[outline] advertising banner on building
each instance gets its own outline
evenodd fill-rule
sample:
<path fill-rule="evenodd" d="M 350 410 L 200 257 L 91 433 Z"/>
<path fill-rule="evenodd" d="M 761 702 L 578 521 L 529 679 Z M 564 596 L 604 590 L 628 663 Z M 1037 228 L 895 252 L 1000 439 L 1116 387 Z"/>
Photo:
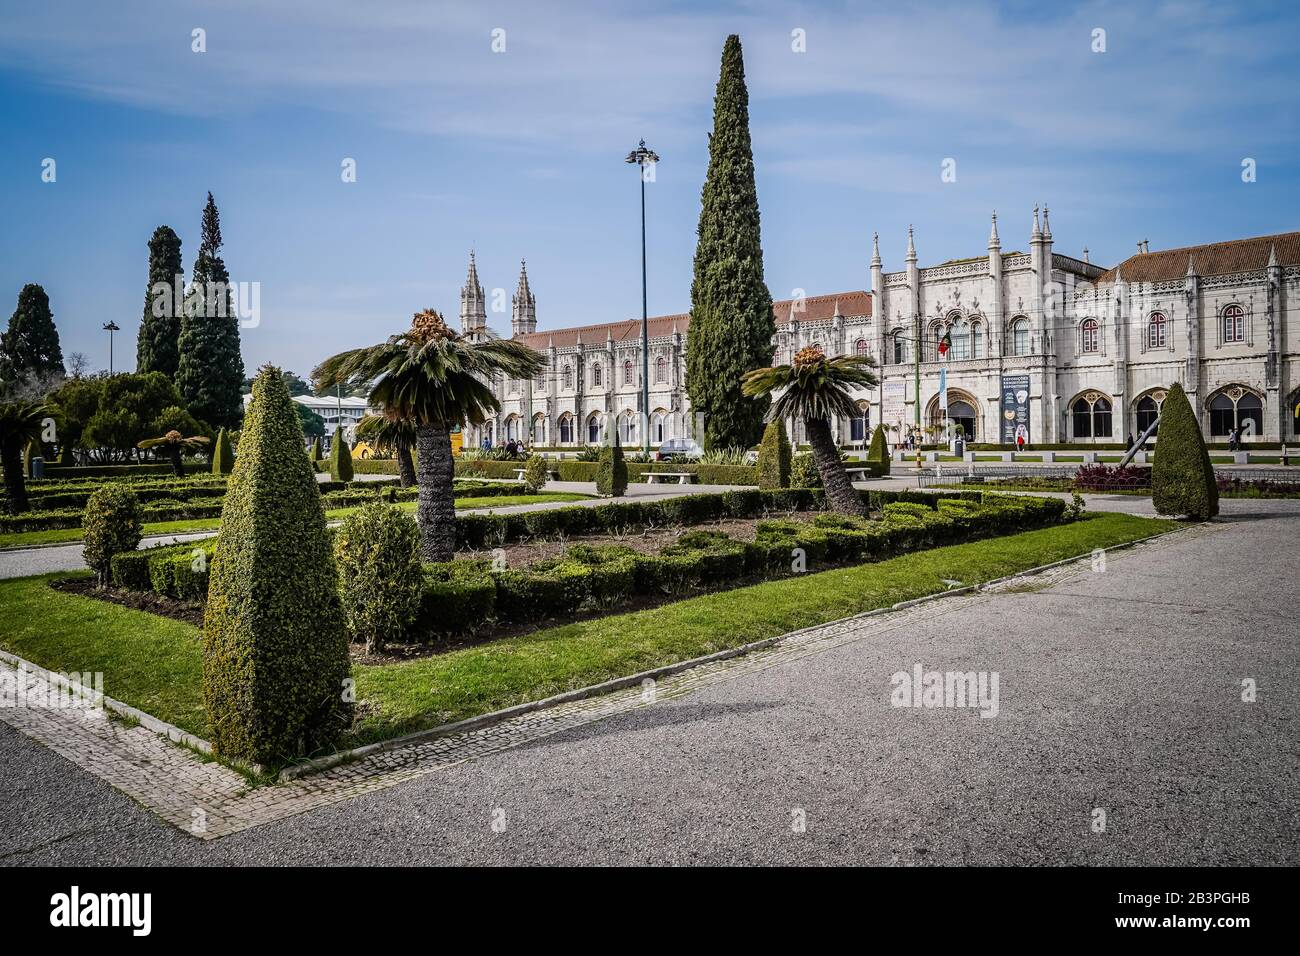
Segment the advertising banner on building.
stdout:
<path fill-rule="evenodd" d="M 1017 436 L 1023 436 L 1024 443 L 1028 444 L 1030 440 L 1029 374 L 1002 375 L 1001 400 L 1001 422 L 1000 443 L 1012 445 L 1017 444 Z"/>
<path fill-rule="evenodd" d="M 881 421 L 886 424 L 903 426 L 906 412 L 906 384 L 903 380 L 885 381 L 882 387 L 882 404 Z"/>

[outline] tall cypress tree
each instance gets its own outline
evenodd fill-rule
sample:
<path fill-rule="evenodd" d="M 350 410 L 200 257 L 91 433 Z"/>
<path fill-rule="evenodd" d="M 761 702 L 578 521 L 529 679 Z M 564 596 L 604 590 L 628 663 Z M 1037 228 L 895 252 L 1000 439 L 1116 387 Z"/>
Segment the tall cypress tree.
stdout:
<path fill-rule="evenodd" d="M 149 270 L 143 316 L 137 339 L 137 371 L 141 373 L 155 371 L 161 372 L 174 379 L 177 374 L 179 362 L 179 340 L 183 303 L 176 298 L 177 277 L 183 275 L 182 246 L 181 239 L 169 226 L 158 226 L 149 242 Z"/>
<path fill-rule="evenodd" d="M 191 414 L 215 427 L 232 427 L 238 425 L 242 404 L 241 391 L 244 378 L 244 368 L 240 351 L 239 325 L 229 287 L 229 275 L 219 253 L 222 244 L 219 215 L 210 191 L 203 215 L 200 247 L 194 266 L 191 285 L 180 327 L 178 368 L 176 382 Z"/>
<path fill-rule="evenodd" d="M 730 35 L 724 46 L 715 100 L 714 129 L 709 141 L 710 160 L 703 190 L 691 298 L 691 320 L 688 328 L 687 385 L 693 411 L 705 414 L 705 447 L 750 447 L 760 439 L 768 398 L 747 399 L 740 390 L 743 373 L 771 364 L 775 328 L 771 296 L 764 281 L 759 215 L 748 115 L 748 98 L 739 36 Z"/>
<path fill-rule="evenodd" d="M 0 349 L 5 369 L 5 378 L 42 377 L 53 374 L 64 375 L 63 359 L 59 338 L 46 292 L 40 284 L 28 283 L 19 292 L 16 310 L 12 315 Z"/>

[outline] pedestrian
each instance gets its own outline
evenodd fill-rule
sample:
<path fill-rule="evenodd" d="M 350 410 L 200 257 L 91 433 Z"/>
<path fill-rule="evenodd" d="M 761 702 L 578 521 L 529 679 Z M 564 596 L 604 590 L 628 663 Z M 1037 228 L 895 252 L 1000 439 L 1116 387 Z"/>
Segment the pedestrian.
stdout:
<path fill-rule="evenodd" d="M 1239 435 L 1237 427 L 1233 427 L 1230 431 L 1228 437 L 1228 450 L 1234 452 L 1238 450 L 1239 439 L 1238 436 Z"/>
<path fill-rule="evenodd" d="M 1127 435 L 1126 444 L 1126 448 L 1130 449 L 1135 445 L 1135 440 L 1130 430 L 1130 432 Z"/>

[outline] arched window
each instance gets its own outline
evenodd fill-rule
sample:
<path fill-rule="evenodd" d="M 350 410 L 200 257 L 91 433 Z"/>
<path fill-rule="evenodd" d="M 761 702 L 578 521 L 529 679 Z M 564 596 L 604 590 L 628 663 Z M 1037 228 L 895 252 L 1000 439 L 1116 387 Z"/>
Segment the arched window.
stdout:
<path fill-rule="evenodd" d="M 533 423 L 531 443 L 535 446 L 546 446 L 546 420 L 544 415 L 540 414 L 534 417 Z"/>
<path fill-rule="evenodd" d="M 559 443 L 563 445 L 572 444 L 574 439 L 573 432 L 573 420 L 572 416 L 565 414 L 559 421 Z"/>
<path fill-rule="evenodd" d="M 1158 419 L 1161 403 L 1155 397 L 1148 395 L 1139 400 L 1136 406 L 1136 425 L 1139 435 L 1143 433 Z"/>
<path fill-rule="evenodd" d="M 634 368 L 633 363 L 629 360 L 625 360 L 623 367 L 623 385 L 629 385 L 634 384 Z"/>
<path fill-rule="evenodd" d="M 950 328 L 951 342 L 951 349 L 949 357 L 955 360 L 971 359 L 971 337 L 969 324 L 964 320 L 959 320 Z"/>
<path fill-rule="evenodd" d="M 1148 349 L 1165 348 L 1167 339 L 1167 318 L 1162 312 L 1155 312 L 1150 315 L 1148 326 Z"/>
<path fill-rule="evenodd" d="M 1217 437 L 1227 436 L 1233 428 L 1248 429 L 1255 438 L 1263 434 L 1263 407 L 1259 396 L 1235 386 L 1217 393 L 1211 400 L 1209 406 L 1211 435 Z"/>
<path fill-rule="evenodd" d="M 855 442 L 866 442 L 869 425 L 869 407 L 867 402 L 860 400 L 857 404 L 858 412 L 850 421 L 850 441 Z"/>
<path fill-rule="evenodd" d="M 1228 343 L 1237 343 L 1245 341 L 1245 332 L 1244 311 L 1242 307 L 1234 304 L 1226 307 L 1223 311 L 1223 342 Z"/>
<path fill-rule="evenodd" d="M 902 329 L 896 329 L 891 333 L 893 345 L 893 360 L 894 364 L 903 364 L 908 361 L 907 352 L 907 344 Z"/>
<path fill-rule="evenodd" d="M 635 445 L 638 441 L 636 424 L 637 426 L 636 417 L 631 411 L 626 411 L 620 416 L 618 424 L 620 439 L 623 445 Z"/>
<path fill-rule="evenodd" d="M 1088 393 L 1075 400 L 1071 407 L 1073 437 L 1077 439 L 1086 438 L 1109 438 L 1112 433 L 1112 407 L 1109 399 L 1097 393 Z"/>
<path fill-rule="evenodd" d="M 547 385 L 546 378 L 546 368 L 544 367 L 536 373 L 534 381 L 535 390 L 544 391 Z"/>
<path fill-rule="evenodd" d="M 652 416 L 650 425 L 651 429 L 651 442 L 656 445 L 662 444 L 665 439 L 664 431 L 665 413 L 661 410 L 656 410 Z"/>
<path fill-rule="evenodd" d="M 594 364 L 592 367 L 592 383 L 593 387 L 602 387 L 602 367 L 598 364 Z"/>
<path fill-rule="evenodd" d="M 667 374 L 668 364 L 666 359 L 661 356 L 656 361 L 655 380 L 657 384 L 663 384 L 667 382 Z"/>
<path fill-rule="evenodd" d="M 599 413 L 592 413 L 587 420 L 587 440 L 589 444 L 599 444 L 601 440 L 601 418 Z"/>
<path fill-rule="evenodd" d="M 1099 345 L 1099 327 L 1096 319 L 1088 318 L 1081 324 L 1081 351 L 1085 353 L 1094 353 L 1098 351 Z"/>
<path fill-rule="evenodd" d="M 513 395 L 518 393 L 518 380 L 511 377 L 508 381 L 508 394 Z"/>
<path fill-rule="evenodd" d="M 572 389 L 573 385 L 573 371 L 571 366 L 565 365 L 562 370 L 562 381 L 564 389 Z"/>
<path fill-rule="evenodd" d="M 971 326 L 971 358 L 978 358 L 984 357 L 984 353 L 982 329 L 982 324 L 977 321 L 972 321 Z"/>
<path fill-rule="evenodd" d="M 1011 327 L 1011 336 L 1012 354 L 1017 356 L 1029 354 L 1029 322 L 1027 318 L 1021 317 L 1013 320 Z"/>
<path fill-rule="evenodd" d="M 855 345 L 855 354 L 859 357 L 866 357 L 868 354 L 868 345 L 866 340 L 859 338 Z"/>

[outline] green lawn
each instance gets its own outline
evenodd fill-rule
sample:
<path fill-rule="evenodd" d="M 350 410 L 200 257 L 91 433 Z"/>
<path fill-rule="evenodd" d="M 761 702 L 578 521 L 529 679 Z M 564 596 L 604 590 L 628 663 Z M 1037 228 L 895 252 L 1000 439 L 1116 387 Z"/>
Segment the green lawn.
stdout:
<path fill-rule="evenodd" d="M 407 662 L 356 668 L 359 698 L 368 705 L 367 715 L 345 744 L 351 746 L 471 716 L 833 620 L 947 589 L 945 577 L 971 585 L 1046 563 L 1174 529 L 1176 522 L 1100 513 L 1074 524 L 928 551 L 884 561 L 704 595 L 655 608 L 554 627 L 528 635 Z M 201 706 L 200 630 L 148 614 L 48 589 L 44 577 L 0 581 L 0 646 L 52 670 L 103 671 L 107 693 L 205 738 L 209 732 Z"/>
<path fill-rule="evenodd" d="M 477 497 L 457 498 L 455 504 L 458 510 L 497 508 L 511 505 L 570 502 L 585 499 L 592 496 L 577 493 L 557 492 L 532 495 Z M 76 542 L 81 540 L 83 531 L 79 528 L 0 534 L 0 549 L 28 547 L 37 545 Z M 205 518 L 145 523 L 142 530 L 145 536 L 182 533 L 218 529 L 220 524 L 220 518 Z M 356 509 L 352 508 L 329 509 L 325 514 L 329 520 L 340 519 Z M 403 510 L 414 512 L 417 502 L 403 502 L 395 505 Z"/>

